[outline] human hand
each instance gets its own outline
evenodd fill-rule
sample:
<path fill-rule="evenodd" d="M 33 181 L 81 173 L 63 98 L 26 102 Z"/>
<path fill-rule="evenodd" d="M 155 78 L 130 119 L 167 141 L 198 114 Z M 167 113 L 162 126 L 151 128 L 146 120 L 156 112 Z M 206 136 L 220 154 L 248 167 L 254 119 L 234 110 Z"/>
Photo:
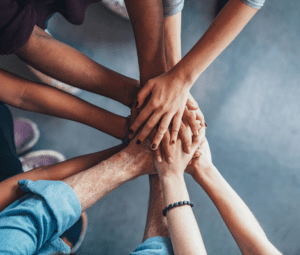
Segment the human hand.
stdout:
<path fill-rule="evenodd" d="M 182 150 L 182 146 L 181 141 L 179 138 L 176 142 L 176 143 L 171 145 L 172 154 L 174 155 L 174 158 L 172 163 L 168 163 L 164 158 L 160 164 L 156 161 L 154 162 L 156 170 L 161 178 L 171 175 L 183 175 L 187 165 L 190 161 L 192 159 L 193 155 L 199 146 L 202 138 L 203 138 L 205 132 L 199 132 L 201 133 L 197 136 L 193 136 L 191 148 L 191 154 L 187 154 Z M 192 134 L 190 129 L 189 127 L 188 131 L 190 135 L 191 136 L 193 135 Z"/>
<path fill-rule="evenodd" d="M 206 138 L 207 137 L 203 137 L 199 147 L 195 153 L 195 157 L 191 160 L 186 169 L 186 172 L 190 174 L 194 179 L 197 179 L 204 172 L 209 169 L 213 166 L 211 153 L 210 150 L 208 142 Z"/>
<path fill-rule="evenodd" d="M 144 108 L 138 116 L 131 127 L 130 131 L 131 135 L 130 138 L 132 138 L 142 124 L 147 122 L 138 137 L 139 144 L 143 142 L 158 123 L 161 120 L 158 129 L 151 146 L 152 149 L 156 149 L 160 143 L 172 120 L 173 127 L 172 128 L 172 132 L 176 132 L 176 136 L 180 129 L 181 121 L 189 94 L 189 87 L 183 83 L 180 79 L 171 73 L 167 72 L 159 76 L 148 81 L 138 95 L 138 102 L 137 107 L 140 108 L 144 103 L 149 94 L 151 93 L 151 97 Z M 175 137 L 174 133 L 173 137 Z"/>
<path fill-rule="evenodd" d="M 126 154 L 123 158 L 124 163 L 128 165 L 130 164 L 131 166 L 131 171 L 135 171 L 135 175 L 139 176 L 147 174 L 157 174 L 157 172 L 154 166 L 153 154 L 150 148 L 150 143 L 149 139 L 146 139 L 142 145 L 137 145 L 136 140 L 137 142 L 137 137 L 134 138 L 134 139 L 130 141 L 128 145 L 123 151 Z"/>

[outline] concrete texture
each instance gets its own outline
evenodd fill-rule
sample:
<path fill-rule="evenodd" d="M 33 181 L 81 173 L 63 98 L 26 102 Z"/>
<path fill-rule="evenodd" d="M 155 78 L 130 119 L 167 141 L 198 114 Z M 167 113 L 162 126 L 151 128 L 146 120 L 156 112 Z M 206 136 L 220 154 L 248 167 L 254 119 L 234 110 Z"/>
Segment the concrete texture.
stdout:
<path fill-rule="evenodd" d="M 299 219 L 300 199 L 300 132 L 300 101 L 300 75 L 299 30 L 300 18 L 299 14 L 300 2 L 295 0 L 284 2 L 277 0 L 267 2 L 237 38 L 214 62 L 201 76 L 195 84 L 192 91 L 204 114 L 208 125 L 207 136 L 212 152 L 214 163 L 226 179 L 251 209 L 265 231 L 270 240 L 283 254 L 294 255 L 300 254 L 300 223 Z M 87 235 L 78 254 L 129 254 L 142 240 L 147 211 L 148 189 L 147 177 L 142 177 L 119 188 L 101 200 L 88 210 L 89 224 Z M 74 46 L 103 65 L 134 78 L 138 78 L 137 60 L 132 29 L 130 23 L 118 18 L 98 4 L 90 6 L 86 14 L 85 23 L 81 26 L 72 26 L 57 14 L 49 21 L 49 29 L 55 37 Z M 37 122 L 41 130 L 41 138 L 35 149 L 52 149 L 61 152 L 68 158 L 105 149 L 117 145 L 119 141 L 84 125 L 60 119 L 13 109 L 14 116 L 25 116 Z M 186 179 L 191 198 L 195 205 L 194 212 L 198 221 L 208 254 L 220 254 L 229 255 L 240 254 L 239 250 L 216 209 L 205 193 L 188 175 Z M 205 31 L 213 19 L 214 1 L 197 1 L 187 0 L 183 11 L 182 48 L 184 55 L 189 50 Z M 79 97 L 106 109 L 126 116 L 130 111 L 114 101 L 84 91 Z M 0 58 L 0 67 L 31 79 L 35 79 L 28 71 L 25 65 L 12 56 Z"/>

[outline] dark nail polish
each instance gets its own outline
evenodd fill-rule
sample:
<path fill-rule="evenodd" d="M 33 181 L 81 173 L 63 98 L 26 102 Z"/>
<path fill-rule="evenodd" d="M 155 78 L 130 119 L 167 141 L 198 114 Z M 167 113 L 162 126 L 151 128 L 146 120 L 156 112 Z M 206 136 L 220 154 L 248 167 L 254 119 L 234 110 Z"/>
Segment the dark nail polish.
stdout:
<path fill-rule="evenodd" d="M 136 107 L 138 107 L 139 103 L 137 101 L 136 103 Z"/>
<path fill-rule="evenodd" d="M 129 131 L 130 134 L 133 134 L 134 132 L 131 128 Z"/>
<path fill-rule="evenodd" d="M 153 143 L 152 148 L 155 149 L 156 147 L 155 143 L 154 145 Z"/>
<path fill-rule="evenodd" d="M 141 141 L 138 139 L 136 143 L 139 145 L 141 144 Z"/>
<path fill-rule="evenodd" d="M 205 127 L 207 127 L 207 124 L 205 122 Z"/>
<path fill-rule="evenodd" d="M 171 143 L 174 144 L 175 142 L 173 139 Z"/>

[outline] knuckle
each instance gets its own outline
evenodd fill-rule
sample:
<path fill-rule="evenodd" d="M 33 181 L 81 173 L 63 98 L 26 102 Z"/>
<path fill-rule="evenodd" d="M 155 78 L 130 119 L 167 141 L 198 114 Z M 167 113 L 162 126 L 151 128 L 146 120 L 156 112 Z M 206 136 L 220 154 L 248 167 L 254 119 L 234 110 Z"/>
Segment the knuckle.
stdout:
<path fill-rule="evenodd" d="M 152 106 L 154 108 L 159 108 L 160 106 L 160 104 L 158 100 L 155 99 L 150 102 L 150 106 Z"/>
<path fill-rule="evenodd" d="M 155 124 L 153 122 L 149 121 L 145 124 L 145 126 L 146 128 L 152 130 L 154 128 Z"/>
<path fill-rule="evenodd" d="M 168 127 L 168 125 L 164 123 L 161 123 L 159 127 L 159 131 L 161 132 L 165 132 Z"/>

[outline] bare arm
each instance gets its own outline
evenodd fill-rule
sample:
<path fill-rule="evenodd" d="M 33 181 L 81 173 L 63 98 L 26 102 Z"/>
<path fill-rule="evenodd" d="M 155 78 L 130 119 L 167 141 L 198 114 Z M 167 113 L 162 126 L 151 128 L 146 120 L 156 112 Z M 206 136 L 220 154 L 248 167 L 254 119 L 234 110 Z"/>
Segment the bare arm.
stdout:
<path fill-rule="evenodd" d="M 155 173 L 152 154 L 149 148 L 149 144 L 144 144 L 140 146 L 136 145 L 136 140 L 133 140 L 125 149 L 97 165 L 85 171 L 62 180 L 73 189 L 78 197 L 83 211 L 88 208 L 100 199 L 110 192 L 126 182 L 145 174 L 151 174 Z"/>
<path fill-rule="evenodd" d="M 257 9 L 251 7 L 240 0 L 230 0 L 218 15 L 202 37 L 181 61 L 174 67 L 173 72 L 178 73 L 178 77 L 183 80 L 182 87 L 187 86 L 190 88 L 196 80 L 213 61 L 236 37 L 256 13 Z"/>
<path fill-rule="evenodd" d="M 242 253 L 246 255 L 254 254 L 269 255 L 281 254 L 270 242 L 267 238 L 263 230 L 254 216 L 247 206 L 234 190 L 230 186 L 213 165 L 211 161 L 211 157 L 207 140 L 200 147 L 201 156 L 198 159 L 194 159 L 188 169 L 195 179 L 206 192 L 216 206 L 228 228 L 234 238 Z"/>
<path fill-rule="evenodd" d="M 167 211 L 167 218 L 170 236 L 175 254 L 206 254 L 205 248 L 198 225 L 193 213 L 192 208 L 188 205 L 178 206 Z M 184 179 L 184 171 L 188 163 L 191 159 L 197 147 L 199 146 L 200 136 L 195 137 L 191 148 L 192 152 L 191 154 L 187 154 L 182 151 L 180 139 L 176 144 L 172 146 L 173 151 L 175 155 L 173 164 L 168 164 L 165 160 L 161 163 L 155 163 L 156 168 L 161 182 L 163 193 L 164 202 L 165 206 L 181 201 L 189 201 L 189 196 Z"/>
<path fill-rule="evenodd" d="M 129 123 L 127 119 L 118 115 L 109 112 L 69 94 L 47 85 L 39 84 L 25 79 L 0 69 L 0 100 L 15 107 L 27 110 L 76 121 L 93 127 L 108 134 L 120 139 L 125 138 Z"/>
<path fill-rule="evenodd" d="M 0 183 L 0 212 L 4 209 L 9 205 L 24 195 L 18 186 L 18 181 L 24 179 L 28 179 L 33 181 L 42 180 L 62 180 L 68 177 L 90 168 L 94 166 L 107 159 L 118 152 L 126 146 L 120 145 L 100 152 L 95 153 L 74 158 L 54 165 L 46 166 L 37 168 L 30 171 L 19 174 L 8 179 Z"/>
<path fill-rule="evenodd" d="M 22 60 L 39 71 L 62 82 L 92 92 L 111 98 L 128 106 L 132 104 L 136 96 L 139 85 L 137 81 L 117 73 L 97 63 L 73 48 L 55 39 L 38 27 L 35 26 L 31 36 L 25 45 L 17 54 Z"/>

